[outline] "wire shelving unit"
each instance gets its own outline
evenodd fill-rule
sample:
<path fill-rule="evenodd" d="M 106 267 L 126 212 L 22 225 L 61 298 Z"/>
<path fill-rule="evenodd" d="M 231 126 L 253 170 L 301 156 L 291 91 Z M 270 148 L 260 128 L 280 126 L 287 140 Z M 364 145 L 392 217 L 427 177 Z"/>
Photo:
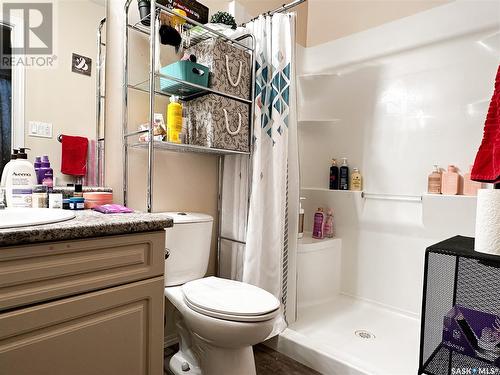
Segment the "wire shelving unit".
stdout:
<path fill-rule="evenodd" d="M 221 240 L 225 240 L 244 245 L 245 241 L 221 236 L 222 188 L 222 177 L 224 169 L 224 155 L 247 155 L 250 184 L 251 172 L 251 155 L 253 134 L 254 112 L 254 101 L 210 88 L 200 86 L 159 72 L 155 70 L 155 58 L 158 47 L 155 36 L 158 31 L 156 21 L 162 13 L 172 17 L 180 18 L 185 21 L 183 28 L 190 31 L 190 47 L 209 38 L 219 38 L 232 45 L 249 52 L 251 61 L 251 93 L 250 98 L 254 98 L 255 82 L 255 37 L 251 34 L 247 34 L 234 38 L 229 37 L 220 32 L 187 17 L 174 13 L 172 9 L 157 3 L 156 0 L 151 0 L 151 9 L 155 9 L 153 16 L 149 15 L 150 25 L 144 26 L 141 19 L 134 23 L 129 23 L 129 11 L 132 0 L 126 0 L 124 8 L 125 12 L 124 39 L 124 76 L 123 137 L 123 152 L 124 156 L 123 171 L 124 205 L 127 205 L 129 185 L 128 183 L 129 149 L 147 149 L 147 173 L 146 206 L 147 212 L 153 212 L 153 182 L 154 158 L 155 152 L 165 151 L 199 153 L 218 155 L 218 216 L 217 243 L 218 265 L 220 256 Z M 187 88 L 195 88 L 199 91 L 193 95 L 179 97 L 183 102 L 208 94 L 213 94 L 248 104 L 250 112 L 249 121 L 249 152 L 220 149 L 188 144 L 179 144 L 162 141 L 155 141 L 153 135 L 155 101 L 156 97 L 168 97 L 174 94 L 160 90 L 160 78 L 165 78 L 181 84 Z M 146 36 L 149 43 L 149 72 L 147 78 L 136 84 L 129 84 L 129 32 L 136 32 Z M 128 118 L 129 96 L 129 90 L 136 90 L 149 95 L 149 108 L 148 129 L 144 130 L 130 131 Z M 143 134 L 147 134 L 147 142 L 139 142 L 137 137 Z M 248 201 L 249 203 L 250 189 L 248 189 Z"/>

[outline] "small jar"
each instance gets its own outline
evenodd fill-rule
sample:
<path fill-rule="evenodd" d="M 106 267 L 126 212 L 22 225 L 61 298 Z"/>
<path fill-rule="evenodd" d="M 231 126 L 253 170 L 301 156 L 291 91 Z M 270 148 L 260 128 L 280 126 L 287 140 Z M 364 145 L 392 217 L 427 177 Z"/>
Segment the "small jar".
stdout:
<path fill-rule="evenodd" d="M 63 198 L 62 204 L 62 208 L 65 209 L 70 209 L 70 200 L 69 198 L 65 198 L 64 200 Z"/>
<path fill-rule="evenodd" d="M 73 197 L 83 197 L 83 186 L 80 184 L 75 184 Z"/>
<path fill-rule="evenodd" d="M 72 197 L 74 198 L 70 198 L 69 203 L 71 211 L 72 210 L 82 210 L 84 209 L 84 205 L 85 199 L 82 197 Z"/>
<path fill-rule="evenodd" d="M 36 185 L 33 187 L 32 194 L 32 207 L 35 208 L 47 208 L 48 206 L 48 190 L 47 186 L 41 185 Z"/>

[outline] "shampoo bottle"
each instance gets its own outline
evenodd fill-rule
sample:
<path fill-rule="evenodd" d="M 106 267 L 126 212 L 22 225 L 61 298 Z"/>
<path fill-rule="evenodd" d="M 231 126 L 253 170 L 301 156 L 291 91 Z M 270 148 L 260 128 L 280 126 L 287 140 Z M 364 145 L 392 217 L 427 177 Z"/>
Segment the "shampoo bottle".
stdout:
<path fill-rule="evenodd" d="M 324 237 L 324 230 L 325 216 L 323 210 L 323 208 L 318 208 L 318 209 L 314 215 L 314 219 L 312 237 L 318 239 L 323 239 Z"/>
<path fill-rule="evenodd" d="M 459 186 L 459 175 L 455 166 L 449 164 L 447 171 L 443 173 L 442 178 L 442 186 L 441 188 L 442 194 L 449 195 L 457 195 Z"/>
<path fill-rule="evenodd" d="M 469 170 L 464 176 L 464 195 L 469 196 L 477 196 L 477 194 L 478 190 L 482 188 L 482 183 L 480 182 L 475 181 L 471 180 L 471 171 L 473 166 L 471 165 Z"/>
<path fill-rule="evenodd" d="M 353 168 L 353 172 L 351 175 L 351 179 L 350 190 L 355 191 L 362 191 L 362 177 L 358 169 L 359 168 Z"/>
<path fill-rule="evenodd" d="M 331 238 L 335 237 L 334 236 L 334 230 L 333 215 L 333 211 L 332 209 L 328 209 L 325 219 L 324 230 L 324 237 Z"/>
<path fill-rule="evenodd" d="M 428 193 L 431 194 L 441 194 L 442 182 L 442 174 L 438 166 L 439 165 L 434 165 L 434 169 L 432 173 L 428 176 Z"/>
<path fill-rule="evenodd" d="M 340 168 L 339 175 L 340 175 L 339 180 L 339 189 L 342 190 L 349 190 L 349 168 L 347 162 L 347 158 L 342 158 L 342 164 Z"/>
<path fill-rule="evenodd" d="M 332 164 L 330 168 L 330 172 L 329 187 L 330 190 L 338 190 L 339 188 L 339 169 L 337 165 L 336 159 L 332 159 Z"/>
<path fill-rule="evenodd" d="M 182 104 L 180 104 L 177 96 L 170 96 L 170 103 L 167 108 L 167 117 L 168 137 L 168 141 L 172 143 L 181 143 L 182 123 Z"/>
<path fill-rule="evenodd" d="M 32 207 L 32 190 L 37 181 L 34 166 L 27 159 L 26 148 L 20 148 L 16 159 L 9 170 L 6 179 L 6 196 L 7 206 L 12 207 Z"/>

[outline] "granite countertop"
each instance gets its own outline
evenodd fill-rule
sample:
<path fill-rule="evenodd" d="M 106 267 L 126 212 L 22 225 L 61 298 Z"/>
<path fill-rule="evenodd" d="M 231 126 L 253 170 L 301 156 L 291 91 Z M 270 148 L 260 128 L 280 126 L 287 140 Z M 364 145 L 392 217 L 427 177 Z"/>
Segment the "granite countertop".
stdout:
<path fill-rule="evenodd" d="M 26 244 L 33 243 L 59 241 L 95 237 L 154 231 L 158 231 L 173 226 L 173 219 L 164 214 L 145 213 L 139 212 L 120 214 L 104 214 L 91 210 L 84 210 L 80 211 L 73 211 L 76 216 L 74 219 L 58 223 L 5 229 L 0 229 L 0 247 Z"/>

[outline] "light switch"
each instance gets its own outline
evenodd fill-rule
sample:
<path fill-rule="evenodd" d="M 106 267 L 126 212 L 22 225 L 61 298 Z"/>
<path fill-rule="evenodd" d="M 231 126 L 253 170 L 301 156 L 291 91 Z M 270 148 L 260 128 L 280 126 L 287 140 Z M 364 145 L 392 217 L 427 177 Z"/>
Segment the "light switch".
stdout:
<path fill-rule="evenodd" d="M 29 124 L 29 135 L 35 137 L 52 138 L 52 131 L 53 127 L 51 123 L 48 123 L 36 121 L 30 121 Z"/>

